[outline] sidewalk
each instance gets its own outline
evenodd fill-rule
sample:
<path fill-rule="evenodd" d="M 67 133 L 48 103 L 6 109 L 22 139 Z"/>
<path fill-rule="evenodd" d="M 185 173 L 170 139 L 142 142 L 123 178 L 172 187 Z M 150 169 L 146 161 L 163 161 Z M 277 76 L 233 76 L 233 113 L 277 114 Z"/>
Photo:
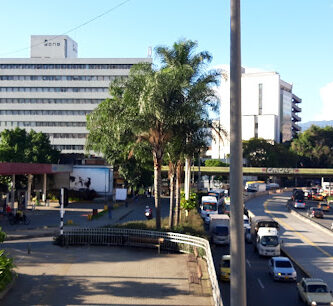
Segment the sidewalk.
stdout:
<path fill-rule="evenodd" d="M 88 227 L 92 228 L 115 224 L 120 221 L 133 211 L 136 204 L 134 201 L 129 201 L 128 206 L 123 205 L 112 210 L 112 217 L 113 218 L 109 219 L 108 212 L 98 218 L 90 220 L 86 217 L 75 218 L 75 227 Z M 26 229 L 16 229 L 6 228 L 5 231 L 7 235 L 6 240 L 12 240 L 27 239 L 35 237 L 39 237 L 54 236 L 58 234 L 60 230 L 58 226 L 54 226 L 51 222 L 41 227 L 30 228 Z M 77 211 L 89 213 L 93 212 L 91 208 L 87 208 L 83 209 L 79 208 L 75 208 L 75 204 L 73 205 L 70 204 L 68 208 L 65 208 L 65 221 L 66 219 L 66 214 L 70 216 L 70 212 Z M 36 208 L 36 211 L 51 210 L 56 211 L 60 211 L 59 204 L 50 204 L 50 207 L 40 206 Z M 65 225 L 64 228 L 69 227 L 68 225 Z M 99 209 L 100 212 L 103 209 Z M 67 219 L 71 219 L 69 216 Z"/>

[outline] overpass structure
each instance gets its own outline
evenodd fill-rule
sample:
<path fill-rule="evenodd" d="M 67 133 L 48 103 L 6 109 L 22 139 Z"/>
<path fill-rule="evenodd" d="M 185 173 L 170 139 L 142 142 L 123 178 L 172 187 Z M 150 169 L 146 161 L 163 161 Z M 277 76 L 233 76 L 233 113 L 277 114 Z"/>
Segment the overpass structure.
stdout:
<path fill-rule="evenodd" d="M 297 176 L 302 177 L 300 176 L 322 177 L 333 178 L 333 168 L 277 168 L 255 167 L 243 167 L 243 174 L 250 175 L 256 175 L 279 176 Z M 201 171 L 201 174 L 207 174 L 214 175 L 229 174 L 231 168 L 227 167 L 208 167 L 204 166 L 199 168 L 198 166 L 192 166 L 191 171 L 197 172 Z M 161 171 L 168 171 L 168 166 L 163 166 Z"/>

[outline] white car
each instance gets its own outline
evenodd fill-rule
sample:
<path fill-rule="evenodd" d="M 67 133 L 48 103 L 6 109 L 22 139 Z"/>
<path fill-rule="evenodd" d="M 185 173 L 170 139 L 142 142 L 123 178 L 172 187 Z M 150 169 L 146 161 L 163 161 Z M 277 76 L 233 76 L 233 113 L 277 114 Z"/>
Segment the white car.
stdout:
<path fill-rule="evenodd" d="M 305 209 L 306 207 L 306 203 L 304 201 L 300 200 L 295 200 L 294 204 L 294 208 L 298 208 Z"/>
<path fill-rule="evenodd" d="M 288 257 L 284 257 L 281 256 L 277 257 L 273 257 L 269 260 L 268 264 L 269 268 L 269 274 L 271 274 L 274 280 L 289 281 L 296 281 L 297 275 L 296 271 L 293 266 L 293 265 Z"/>

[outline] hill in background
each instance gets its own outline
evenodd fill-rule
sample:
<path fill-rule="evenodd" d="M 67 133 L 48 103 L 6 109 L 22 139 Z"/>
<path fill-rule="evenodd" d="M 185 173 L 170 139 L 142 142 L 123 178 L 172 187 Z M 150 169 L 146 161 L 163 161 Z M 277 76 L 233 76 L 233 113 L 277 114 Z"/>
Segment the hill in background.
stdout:
<path fill-rule="evenodd" d="M 333 128 L 333 120 L 328 120 L 330 121 L 311 121 L 297 124 L 302 128 L 302 132 L 308 129 L 312 125 L 316 125 L 322 128 L 328 126 L 332 126 Z"/>

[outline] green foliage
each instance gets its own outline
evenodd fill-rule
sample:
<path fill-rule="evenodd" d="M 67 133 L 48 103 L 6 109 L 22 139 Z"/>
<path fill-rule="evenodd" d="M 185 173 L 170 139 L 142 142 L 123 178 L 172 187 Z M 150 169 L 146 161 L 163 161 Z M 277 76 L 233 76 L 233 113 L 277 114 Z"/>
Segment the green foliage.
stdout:
<path fill-rule="evenodd" d="M 13 278 L 13 274 L 12 269 L 14 268 L 13 259 L 9 257 L 6 255 L 4 250 L 1 250 L 0 253 L 0 292 L 4 290 L 11 281 Z"/>
<path fill-rule="evenodd" d="M 6 237 L 6 233 L 3 231 L 2 230 L 1 226 L 0 228 L 0 243 L 4 243 L 2 242 L 4 241 Z"/>
<path fill-rule="evenodd" d="M 227 167 L 230 166 L 226 163 L 225 163 L 218 159 L 207 159 L 205 162 L 205 166 L 210 167 Z"/>
<path fill-rule="evenodd" d="M 1 140 L 0 145 L 0 162 L 23 162 L 30 163 L 28 162 L 39 163 L 57 163 L 59 156 L 59 151 L 53 149 L 50 143 L 49 139 L 47 135 L 40 132 L 38 133 L 33 130 L 31 130 L 28 134 L 26 130 L 18 128 L 11 130 L 6 129 L 0 133 Z"/>
<path fill-rule="evenodd" d="M 198 201 L 197 194 L 195 193 L 190 193 L 189 198 L 188 200 L 185 200 L 185 195 L 182 191 L 181 194 L 181 202 L 180 202 L 182 210 L 183 209 L 189 211 L 195 208 L 196 208 Z"/>
<path fill-rule="evenodd" d="M 328 126 L 323 128 L 313 125 L 309 129 L 298 135 L 298 138 L 294 139 L 291 144 L 291 150 L 295 153 L 300 156 L 300 162 L 304 167 L 325 168 L 329 168 L 333 167 L 333 127 Z"/>
<path fill-rule="evenodd" d="M 297 162 L 297 156 L 294 152 L 290 151 L 287 144 L 272 143 L 264 139 L 260 138 L 253 138 L 247 141 L 243 141 L 243 156 L 247 162 L 247 166 L 256 167 L 295 167 Z"/>

